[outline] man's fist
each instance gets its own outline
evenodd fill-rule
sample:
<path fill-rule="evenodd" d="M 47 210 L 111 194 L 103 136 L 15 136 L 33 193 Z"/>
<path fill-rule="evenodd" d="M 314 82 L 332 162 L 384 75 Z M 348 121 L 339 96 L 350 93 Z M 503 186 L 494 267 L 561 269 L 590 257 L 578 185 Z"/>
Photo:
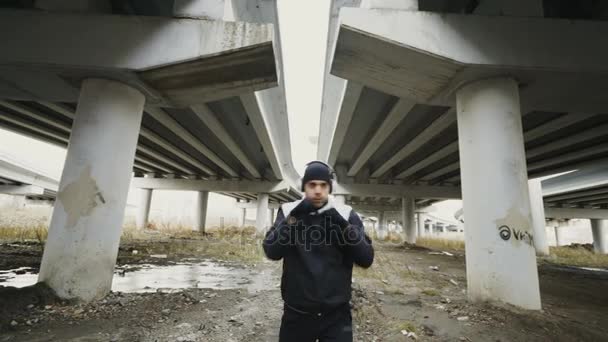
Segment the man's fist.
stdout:
<path fill-rule="evenodd" d="M 289 216 L 296 217 L 302 215 L 306 215 L 316 210 L 316 209 L 311 201 L 307 199 L 303 199 L 292 211 Z"/>
<path fill-rule="evenodd" d="M 347 228 L 349 224 L 349 222 L 345 219 L 342 216 L 335 208 L 328 209 L 325 213 L 330 220 L 331 225 L 337 225 L 343 230 Z"/>

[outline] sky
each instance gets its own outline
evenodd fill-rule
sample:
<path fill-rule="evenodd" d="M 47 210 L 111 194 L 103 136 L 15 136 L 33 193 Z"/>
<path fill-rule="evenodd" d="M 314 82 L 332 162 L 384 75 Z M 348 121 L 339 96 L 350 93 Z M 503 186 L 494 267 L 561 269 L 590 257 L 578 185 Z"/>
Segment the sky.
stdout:
<path fill-rule="evenodd" d="M 302 175 L 305 163 L 316 159 L 317 143 L 323 85 L 328 22 L 329 18 L 329 0 L 310 0 L 304 1 L 278 0 L 279 19 L 281 27 L 286 93 L 293 162 L 297 171 Z M 29 164 L 56 179 L 60 179 L 66 153 L 65 149 L 48 144 L 0 129 L 0 153 L 14 154 Z M 163 220 L 185 215 L 183 201 L 190 203 L 194 199 L 195 193 L 181 194 L 177 192 L 167 192 L 162 196 L 154 195 L 151 212 L 162 213 Z M 230 206 L 233 200 L 217 195 L 210 198 L 220 215 L 234 217 L 238 215 L 223 207 Z M 130 193 L 128 202 L 133 206 L 136 201 L 136 194 Z"/>

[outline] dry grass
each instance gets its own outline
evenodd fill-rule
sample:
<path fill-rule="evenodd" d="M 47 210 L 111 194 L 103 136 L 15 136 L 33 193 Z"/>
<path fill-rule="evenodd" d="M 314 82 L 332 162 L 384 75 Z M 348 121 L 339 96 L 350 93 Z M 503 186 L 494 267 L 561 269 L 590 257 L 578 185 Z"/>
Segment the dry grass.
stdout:
<path fill-rule="evenodd" d="M 546 259 L 552 262 L 564 265 L 601 268 L 608 268 L 608 255 L 597 254 L 583 247 L 569 247 L 565 246 L 563 247 L 550 247 L 550 251 L 551 255 Z"/>
<path fill-rule="evenodd" d="M 256 235 L 254 227 L 247 227 L 243 228 L 231 226 L 227 227 L 209 227 L 204 234 L 198 231 L 193 231 L 191 227 L 174 225 L 151 225 L 143 231 L 132 226 L 125 227 L 121 240 L 121 244 L 131 244 L 140 249 L 145 249 L 146 254 L 161 254 L 208 257 L 226 260 L 233 260 L 251 264 L 258 263 L 265 258 L 260 237 Z M 155 244 L 154 242 L 165 242 Z"/>
<path fill-rule="evenodd" d="M 428 296 L 434 297 L 435 296 L 439 296 L 440 294 L 440 292 L 438 290 L 434 289 L 427 288 L 427 289 L 422 290 L 422 293 Z"/>
<path fill-rule="evenodd" d="M 48 230 L 46 226 L 42 225 L 35 225 L 31 226 L 0 226 L 0 241 L 37 241 L 42 244 L 46 241 L 48 234 Z"/>
<path fill-rule="evenodd" d="M 439 250 L 454 250 L 461 251 L 465 249 L 465 245 L 464 241 L 452 240 L 437 238 L 422 237 L 424 238 L 418 238 L 416 242 L 417 245 L 432 249 Z"/>

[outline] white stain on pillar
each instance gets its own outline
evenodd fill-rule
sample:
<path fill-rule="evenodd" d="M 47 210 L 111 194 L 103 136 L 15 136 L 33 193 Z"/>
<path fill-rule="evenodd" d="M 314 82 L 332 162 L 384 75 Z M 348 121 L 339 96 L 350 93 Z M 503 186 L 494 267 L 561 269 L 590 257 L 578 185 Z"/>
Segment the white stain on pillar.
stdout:
<path fill-rule="evenodd" d="M 83 82 L 69 143 L 66 159 L 42 260 L 39 281 L 47 283 L 61 298 L 72 298 L 87 301 L 101 297 L 110 291 L 114 267 L 117 255 L 127 197 L 145 98 L 139 91 L 118 82 L 98 79 L 88 79 Z"/>
<path fill-rule="evenodd" d="M 465 232 L 467 281 L 469 299 L 475 301 L 503 301 L 523 308 L 539 310 L 541 306 L 531 215 L 518 86 L 512 78 L 492 78 L 469 83 L 458 90 L 456 95 L 460 159 L 464 212 L 466 213 Z"/>

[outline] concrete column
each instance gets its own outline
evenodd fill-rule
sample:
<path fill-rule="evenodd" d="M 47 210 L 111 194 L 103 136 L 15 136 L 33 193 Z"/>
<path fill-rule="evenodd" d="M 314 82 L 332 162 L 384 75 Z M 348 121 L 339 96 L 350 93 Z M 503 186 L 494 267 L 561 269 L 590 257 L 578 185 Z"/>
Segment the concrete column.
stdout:
<path fill-rule="evenodd" d="M 334 195 L 334 199 L 336 203 L 336 204 L 345 205 L 346 203 L 346 196 L 344 195 Z"/>
<path fill-rule="evenodd" d="M 565 235 L 565 231 L 569 226 L 569 222 L 567 221 L 559 221 L 557 227 L 556 225 L 554 229 L 555 231 L 556 242 L 556 246 L 563 246 L 567 245 Z"/>
<path fill-rule="evenodd" d="M 241 208 L 240 226 L 243 227 L 245 227 L 246 220 L 246 216 L 247 210 L 246 208 Z"/>
<path fill-rule="evenodd" d="M 138 205 L 136 215 L 136 229 L 144 229 L 147 227 L 149 219 L 149 214 L 150 210 L 153 191 L 152 189 L 138 189 Z"/>
<path fill-rule="evenodd" d="M 534 245 L 537 255 L 549 255 L 549 246 L 546 233 L 546 222 L 544 210 L 544 205 L 542 193 L 541 181 L 536 179 L 528 181 L 529 192 L 534 236 Z"/>
<path fill-rule="evenodd" d="M 205 232 L 206 220 L 207 213 L 209 192 L 207 191 L 198 191 L 197 196 L 194 219 L 194 223 L 193 230 L 203 233 Z"/>
<path fill-rule="evenodd" d="M 416 235 L 415 214 L 415 203 L 413 198 L 403 197 L 402 200 L 402 227 L 404 236 L 404 240 L 413 245 L 416 241 Z"/>
<path fill-rule="evenodd" d="M 425 235 L 425 223 L 426 215 L 423 213 L 418 213 L 417 216 L 417 224 L 418 230 L 417 234 L 421 237 Z"/>
<path fill-rule="evenodd" d="M 386 239 L 388 227 L 387 227 L 385 214 L 382 210 L 378 215 L 377 235 L 380 240 Z"/>
<path fill-rule="evenodd" d="M 269 195 L 265 193 L 259 193 L 258 196 L 257 201 L 256 224 L 256 232 L 259 234 L 263 234 L 267 227 L 268 217 L 268 213 Z"/>
<path fill-rule="evenodd" d="M 527 309 L 539 310 L 541 306 L 531 215 L 518 86 L 512 78 L 485 79 L 464 85 L 456 92 L 461 177 L 464 209 L 466 216 L 465 240 L 466 246 L 466 264 L 469 299 L 473 301 L 501 301 Z"/>
<path fill-rule="evenodd" d="M 268 223 L 269 221 L 268 225 L 271 226 L 274 224 L 274 216 L 275 210 L 273 209 L 269 209 Z"/>
<path fill-rule="evenodd" d="M 608 254 L 608 220 L 592 219 L 591 223 L 593 238 L 593 243 L 595 252 L 601 254 Z"/>
<path fill-rule="evenodd" d="M 99 79 L 88 79 L 83 82 L 68 147 L 67 154 L 43 256 L 38 281 L 47 283 L 61 298 L 72 298 L 87 301 L 101 297 L 110 291 L 120 238 L 126 202 L 145 99 L 143 95 L 137 90 L 118 82 Z"/>

